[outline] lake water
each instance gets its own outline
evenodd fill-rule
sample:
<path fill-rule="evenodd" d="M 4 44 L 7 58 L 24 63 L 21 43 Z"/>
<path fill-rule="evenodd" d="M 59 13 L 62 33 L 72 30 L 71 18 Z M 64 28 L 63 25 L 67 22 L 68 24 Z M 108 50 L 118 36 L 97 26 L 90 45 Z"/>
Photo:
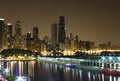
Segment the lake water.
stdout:
<path fill-rule="evenodd" d="M 9 71 L 11 75 L 18 76 L 27 75 L 31 78 L 26 81 L 120 81 L 120 77 L 111 76 L 102 74 L 101 72 L 89 70 L 77 68 L 73 69 L 71 69 L 68 67 L 62 66 L 64 65 L 55 64 L 50 62 L 36 61 L 0 61 L 0 64 L 5 68 L 9 68 Z"/>

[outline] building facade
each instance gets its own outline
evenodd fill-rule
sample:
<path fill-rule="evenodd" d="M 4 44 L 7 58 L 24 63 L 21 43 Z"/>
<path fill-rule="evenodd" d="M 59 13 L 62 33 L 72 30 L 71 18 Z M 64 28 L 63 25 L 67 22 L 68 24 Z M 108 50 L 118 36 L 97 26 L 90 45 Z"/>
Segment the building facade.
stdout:
<path fill-rule="evenodd" d="M 53 46 L 56 46 L 57 42 L 57 23 L 53 23 L 55 24 L 52 24 L 51 29 L 51 41 Z"/>
<path fill-rule="evenodd" d="M 65 42 L 66 34 L 65 21 L 65 20 L 64 16 L 60 16 L 59 19 L 59 23 L 58 36 L 58 43 L 64 43 Z"/>
<path fill-rule="evenodd" d="M 2 40 L 3 36 L 2 32 L 3 32 L 4 20 L 3 18 L 0 18 L 0 51 L 2 48 Z"/>
<path fill-rule="evenodd" d="M 27 50 L 30 50 L 30 45 L 31 33 L 29 30 L 27 33 Z"/>
<path fill-rule="evenodd" d="M 15 27 L 15 34 L 14 38 L 15 40 L 14 44 L 14 48 L 19 49 L 20 49 L 21 37 L 21 21 L 17 21 Z"/>
<path fill-rule="evenodd" d="M 39 39 L 39 35 L 37 34 L 39 34 L 38 27 L 34 27 L 33 30 L 33 39 Z"/>
<path fill-rule="evenodd" d="M 12 48 L 12 27 L 11 23 L 7 23 L 8 34 L 7 38 L 8 36 L 8 48 Z"/>

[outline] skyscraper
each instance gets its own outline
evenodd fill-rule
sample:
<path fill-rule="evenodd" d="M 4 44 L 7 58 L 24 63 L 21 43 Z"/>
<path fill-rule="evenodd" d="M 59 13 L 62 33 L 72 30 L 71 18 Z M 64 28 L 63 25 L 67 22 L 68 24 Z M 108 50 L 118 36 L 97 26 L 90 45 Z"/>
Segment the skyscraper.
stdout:
<path fill-rule="evenodd" d="M 21 36 L 21 21 L 16 21 L 15 30 L 15 35 Z"/>
<path fill-rule="evenodd" d="M 54 47 L 55 45 L 56 47 L 57 41 L 57 23 L 53 23 L 55 24 L 52 24 L 51 29 L 51 41 Z"/>
<path fill-rule="evenodd" d="M 8 47 L 8 29 L 6 24 L 4 24 L 2 31 L 2 47 L 3 49 L 7 49 Z"/>
<path fill-rule="evenodd" d="M 14 48 L 20 49 L 21 37 L 21 21 L 17 21 L 15 27 L 15 35 L 14 38 L 15 36 Z"/>
<path fill-rule="evenodd" d="M 3 49 L 7 49 L 13 46 L 11 46 L 12 44 L 12 25 L 9 23 L 8 23 L 4 25 L 2 31 L 2 47 Z"/>
<path fill-rule="evenodd" d="M 39 35 L 37 34 L 39 34 L 38 27 L 34 27 L 33 30 L 33 39 L 39 39 Z"/>
<path fill-rule="evenodd" d="M 66 32 L 65 28 L 66 30 L 65 25 L 65 20 L 64 16 L 60 16 L 59 19 L 59 23 L 58 36 L 58 42 L 60 43 L 64 43 L 65 41 L 66 36 Z"/>
<path fill-rule="evenodd" d="M 11 48 L 12 46 L 12 27 L 11 23 L 7 23 L 8 35 L 8 48 Z"/>
<path fill-rule="evenodd" d="M 27 33 L 27 50 L 30 50 L 30 45 L 31 33 L 29 30 Z"/>
<path fill-rule="evenodd" d="M 0 18 L 0 51 L 2 48 L 2 40 L 3 34 L 2 34 L 4 23 L 4 19 L 2 18 Z"/>

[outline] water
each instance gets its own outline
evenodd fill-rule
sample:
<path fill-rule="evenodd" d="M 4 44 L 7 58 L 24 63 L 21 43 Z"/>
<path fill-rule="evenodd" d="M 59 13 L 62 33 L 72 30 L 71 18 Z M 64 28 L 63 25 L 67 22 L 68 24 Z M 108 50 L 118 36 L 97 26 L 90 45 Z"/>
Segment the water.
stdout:
<path fill-rule="evenodd" d="M 10 70 L 9 69 L 10 74 L 14 76 L 27 75 L 31 78 L 26 81 L 120 81 L 120 77 L 111 76 L 102 74 L 102 73 L 97 71 L 93 71 L 82 69 L 77 68 L 73 69 L 71 69 L 68 67 L 66 67 L 62 65 L 56 64 L 49 62 L 33 61 L 0 61 L 0 64 L 5 68 L 9 68 Z"/>

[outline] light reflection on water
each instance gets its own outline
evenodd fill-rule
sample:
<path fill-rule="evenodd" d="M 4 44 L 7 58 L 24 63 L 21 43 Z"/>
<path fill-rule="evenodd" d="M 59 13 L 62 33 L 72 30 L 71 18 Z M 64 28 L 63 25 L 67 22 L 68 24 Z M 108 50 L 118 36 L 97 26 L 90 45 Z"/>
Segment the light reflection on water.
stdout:
<path fill-rule="evenodd" d="M 68 67 L 63 66 L 65 65 L 55 64 L 50 62 L 32 61 L 0 61 L 0 64 L 5 68 L 9 68 L 10 70 L 10 74 L 15 76 L 18 75 L 18 76 L 21 75 L 26 75 L 30 77 L 30 80 L 26 80 L 29 81 L 120 81 L 120 77 L 111 76 L 102 74 L 101 72 L 86 70 L 87 69 L 82 69 L 74 68 L 76 69 L 71 69 Z M 0 67 L 1 70 L 3 68 L 1 67 Z"/>

